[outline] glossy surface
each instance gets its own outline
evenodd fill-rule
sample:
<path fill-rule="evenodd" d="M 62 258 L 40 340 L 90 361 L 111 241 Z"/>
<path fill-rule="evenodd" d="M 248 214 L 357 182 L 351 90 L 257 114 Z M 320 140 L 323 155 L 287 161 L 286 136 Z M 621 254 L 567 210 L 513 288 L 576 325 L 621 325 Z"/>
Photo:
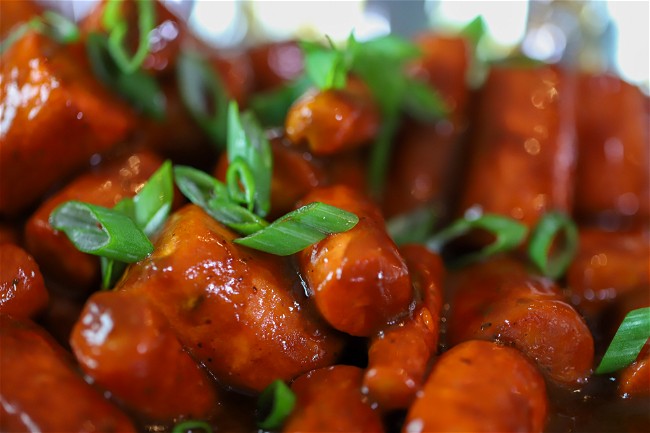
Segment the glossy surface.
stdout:
<path fill-rule="evenodd" d="M 386 231 L 380 211 L 367 197 L 341 185 L 314 189 L 301 200 L 301 205 L 319 201 L 355 213 L 359 218 L 358 225 L 346 232 L 332 235 L 298 253 L 299 266 L 317 309 L 327 322 L 335 328 L 355 336 L 369 336 L 397 317 L 407 313 L 412 297 L 411 282 L 407 267 L 396 246 Z"/>
<path fill-rule="evenodd" d="M 341 349 L 341 339 L 313 316 L 305 302 L 298 278 L 284 259 L 244 248 L 232 243 L 235 235 L 194 205 L 187 205 L 169 219 L 155 243 L 155 251 L 151 256 L 131 267 L 117 289 L 132 292 L 150 301 L 165 317 L 180 341 L 193 358 L 202 363 L 220 383 L 242 390 L 260 391 L 272 381 L 278 378 L 289 380 L 306 371 L 333 363 Z"/>
<path fill-rule="evenodd" d="M 31 255 L 21 248 L 11 243 L 0 243 L 0 313 L 22 318 L 28 318 L 33 317 L 45 308 L 48 302 L 49 296 L 38 264 Z"/>
<path fill-rule="evenodd" d="M 558 286 L 551 281 L 528 271 L 521 263 L 511 258 L 501 257 L 471 266 L 451 275 L 448 284 L 451 308 L 449 315 L 447 335 L 449 344 L 454 345 L 470 339 L 494 340 L 517 348 L 535 362 L 544 376 L 565 386 L 578 387 L 591 375 L 594 353 L 594 344 L 591 332 L 580 315 L 564 298 Z"/>
<path fill-rule="evenodd" d="M 469 341 L 456 346 L 442 355 L 435 365 L 421 393 L 409 410 L 402 432 L 407 433 L 461 431 L 466 432 L 543 432 L 547 412 L 547 398 L 543 378 L 532 364 L 515 349 L 484 341 Z"/>

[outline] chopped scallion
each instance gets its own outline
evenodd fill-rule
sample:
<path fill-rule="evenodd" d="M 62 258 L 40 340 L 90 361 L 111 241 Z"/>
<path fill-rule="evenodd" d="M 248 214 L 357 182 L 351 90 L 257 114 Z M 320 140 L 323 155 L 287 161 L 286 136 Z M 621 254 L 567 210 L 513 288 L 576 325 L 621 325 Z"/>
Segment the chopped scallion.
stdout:
<path fill-rule="evenodd" d="M 528 246 L 528 254 L 531 260 L 540 270 L 545 275 L 555 279 L 561 277 L 566 271 L 577 251 L 578 245 L 578 231 L 574 222 L 565 214 L 558 212 L 549 212 L 542 216 L 532 231 Z M 555 240 L 560 233 L 564 235 L 563 243 L 555 252 L 552 248 Z"/>
<path fill-rule="evenodd" d="M 394 217 L 387 221 L 387 229 L 391 237 L 397 245 L 403 245 L 409 243 L 418 243 L 430 236 L 439 216 L 439 211 L 435 206 L 429 205 L 417 209 L 411 212 Z"/>
<path fill-rule="evenodd" d="M 485 230 L 492 234 L 495 238 L 494 242 L 475 253 L 472 253 L 459 259 L 459 263 L 468 263 L 474 261 L 483 259 L 495 254 L 511 250 L 520 245 L 524 240 L 528 232 L 528 228 L 523 224 L 511 218 L 495 214 L 485 214 L 475 218 L 461 217 L 448 226 L 431 237 L 426 242 L 427 248 L 435 252 L 440 252 L 446 243 L 452 240 L 460 237 L 474 230 L 479 229 Z"/>
<path fill-rule="evenodd" d="M 635 361 L 643 347 L 650 337 L 650 307 L 646 307 L 631 311 L 627 314 L 613 338 L 605 354 L 596 370 L 596 374 L 610 373 L 625 367 Z"/>
<path fill-rule="evenodd" d="M 185 420 L 187 421 L 180 422 L 173 426 L 171 433 L 186 433 L 191 432 L 202 431 L 205 433 L 211 433 L 213 432 L 212 428 L 208 422 L 197 420 Z"/>
<path fill-rule="evenodd" d="M 178 56 L 176 73 L 179 92 L 183 102 L 194 119 L 210 138 L 214 144 L 220 147 L 226 142 L 228 99 L 227 91 L 219 76 L 206 59 L 193 52 L 183 52 Z"/>
<path fill-rule="evenodd" d="M 239 158 L 247 164 L 254 179 L 254 210 L 256 214 L 262 217 L 266 216 L 270 209 L 270 189 L 272 173 L 272 154 L 270 144 L 263 130 L 251 112 L 245 112 L 240 115 L 236 102 L 232 101 L 229 106 L 228 113 L 227 153 L 230 164 Z"/>
<path fill-rule="evenodd" d="M 89 60 L 94 73 L 103 83 L 123 97 L 137 109 L 150 116 L 157 119 L 162 119 L 165 113 L 166 99 L 156 80 L 151 76 L 140 70 L 130 73 L 126 73 L 118 67 L 114 59 L 108 51 L 108 42 L 105 36 L 98 33 L 92 33 L 87 36 L 86 45 Z"/>
<path fill-rule="evenodd" d="M 330 234 L 344 232 L 355 226 L 358 222 L 358 217 L 354 214 L 338 208 L 319 202 L 309 204 L 289 213 L 278 219 L 265 228 L 243 238 L 237 239 L 233 242 L 249 247 L 277 255 L 285 256 L 293 254 L 323 239 Z"/>
<path fill-rule="evenodd" d="M 292 411 L 296 401 L 296 397 L 292 390 L 280 379 L 274 381 L 263 390 L 258 399 L 258 403 L 257 407 L 259 416 L 258 427 L 267 430 L 279 430 L 286 419 Z"/>
<path fill-rule="evenodd" d="M 128 23 L 121 13 L 120 7 L 124 4 L 123 0 L 108 0 L 102 19 L 104 25 L 109 32 L 108 41 L 108 50 L 117 65 L 125 75 L 129 75 L 135 72 L 141 67 L 149 52 L 149 36 L 151 32 L 155 27 L 156 16 L 154 0 L 139 0 L 135 2 L 137 6 L 139 34 L 138 47 L 133 55 L 127 52 L 125 45 L 125 40 L 128 33 Z"/>
<path fill-rule="evenodd" d="M 19 25 L 0 42 L 0 54 L 4 53 L 10 46 L 31 30 L 44 35 L 59 43 L 68 44 L 78 41 L 80 37 L 80 32 L 77 25 L 64 16 L 52 11 L 45 11 L 42 15 L 33 18 Z"/>
<path fill-rule="evenodd" d="M 149 255 L 153 250 L 153 246 L 142 230 L 138 228 L 134 221 L 120 212 L 103 207 L 77 201 L 68 201 L 57 207 L 51 214 L 49 220 L 52 227 L 65 233 L 78 250 L 84 252 L 128 263 L 139 261 Z"/>

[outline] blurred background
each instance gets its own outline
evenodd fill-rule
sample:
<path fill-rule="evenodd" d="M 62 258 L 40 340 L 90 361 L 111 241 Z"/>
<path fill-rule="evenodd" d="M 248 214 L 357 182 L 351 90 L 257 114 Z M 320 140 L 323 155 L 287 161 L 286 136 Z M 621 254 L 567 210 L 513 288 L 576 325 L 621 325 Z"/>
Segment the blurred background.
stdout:
<path fill-rule="evenodd" d="M 193 31 L 211 45 L 224 48 L 292 38 L 317 39 L 327 35 L 335 41 L 344 41 L 352 30 L 359 41 L 392 32 L 408 37 L 420 31 L 430 29 L 442 32 L 456 32 L 480 15 L 486 24 L 486 33 L 478 47 L 477 54 L 485 60 L 497 60 L 517 51 L 533 58 L 553 63 L 557 62 L 591 71 L 612 71 L 626 80 L 642 87 L 647 94 L 650 84 L 650 0 L 522 0 L 503 1 L 483 0 L 352 0 L 334 1 L 312 0 L 290 1 L 260 0 L 165 0 L 169 7 L 188 21 Z M 58 0 L 42 0 L 48 5 L 77 20 L 83 18 L 93 6 L 95 0 L 62 1 Z"/>

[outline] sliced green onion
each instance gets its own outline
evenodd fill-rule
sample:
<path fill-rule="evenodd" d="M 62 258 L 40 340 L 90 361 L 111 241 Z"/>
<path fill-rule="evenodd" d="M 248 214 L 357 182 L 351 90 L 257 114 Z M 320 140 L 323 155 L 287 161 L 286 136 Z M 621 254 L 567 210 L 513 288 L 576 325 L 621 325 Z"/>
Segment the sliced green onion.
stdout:
<path fill-rule="evenodd" d="M 465 256 L 458 261 L 464 264 L 478 260 L 481 260 L 498 253 L 512 250 L 521 244 L 524 240 L 528 232 L 528 228 L 523 224 L 511 218 L 495 214 L 485 214 L 477 218 L 473 218 L 463 217 L 458 219 L 448 226 L 428 239 L 425 244 L 428 249 L 435 252 L 440 252 L 446 243 L 452 240 L 462 236 L 476 229 L 483 229 L 495 236 L 494 242 L 477 252 Z"/>
<path fill-rule="evenodd" d="M 175 183 L 186 198 L 187 198 L 193 203 L 203 208 L 208 207 L 208 203 L 211 199 L 216 198 L 227 200 L 229 196 L 226 185 L 204 172 L 195 168 L 187 166 L 178 165 L 173 168 Z"/>
<path fill-rule="evenodd" d="M 245 235 L 249 235 L 263 229 L 269 225 L 269 223 L 252 212 L 229 200 L 215 198 L 210 200 L 204 210 L 211 216 L 218 221 L 239 233 Z"/>
<path fill-rule="evenodd" d="M 419 208 L 411 212 L 394 217 L 387 221 L 387 229 L 389 234 L 397 245 L 403 245 L 409 243 L 420 243 L 425 239 L 430 236 L 439 216 L 439 212 L 436 207 L 431 205 Z"/>
<path fill-rule="evenodd" d="M 226 174 L 226 184 L 228 188 L 228 192 L 231 199 L 236 202 L 245 206 L 250 211 L 254 211 L 255 201 L 256 183 L 252 172 L 247 162 L 241 157 L 236 157 L 229 165 Z"/>
<path fill-rule="evenodd" d="M 356 48 L 361 52 L 360 56 L 364 59 L 371 57 L 374 58 L 382 58 L 398 64 L 403 64 L 407 61 L 419 57 L 422 53 L 419 47 L 411 41 L 402 37 L 395 35 L 387 35 L 379 37 L 357 44 Z M 360 55 L 356 53 L 355 56 Z"/>
<path fill-rule="evenodd" d="M 338 208 L 319 202 L 309 204 L 287 214 L 273 222 L 269 226 L 246 237 L 237 239 L 234 242 L 245 246 L 277 255 L 285 256 L 293 254 L 323 239 L 330 234 L 344 232 L 354 227 L 358 222 L 358 217 L 354 214 Z"/>
<path fill-rule="evenodd" d="M 46 11 L 42 13 L 43 21 L 43 26 L 42 33 L 60 43 L 67 44 L 77 42 L 80 38 L 80 32 L 78 27 L 75 23 L 64 16 L 52 11 Z"/>
<path fill-rule="evenodd" d="M 252 96 L 249 102 L 249 107 L 255 114 L 262 124 L 266 126 L 283 126 L 287 114 L 292 104 L 311 87 L 311 82 L 306 75 L 302 75 L 297 79 L 275 89 L 262 93 L 258 93 Z"/>
<path fill-rule="evenodd" d="M 212 428 L 208 422 L 197 420 L 188 420 L 176 424 L 172 429 L 172 433 L 183 433 L 194 432 L 200 430 L 206 433 L 211 433 L 213 432 Z"/>
<path fill-rule="evenodd" d="M 427 83 L 414 79 L 406 81 L 406 89 L 404 95 L 404 100 L 403 104 L 406 111 L 419 120 L 427 122 L 433 119 L 445 117 L 448 113 L 448 108 L 440 95 L 430 86 Z"/>
<path fill-rule="evenodd" d="M 256 214 L 262 217 L 266 216 L 270 209 L 270 189 L 272 174 L 272 154 L 270 145 L 264 131 L 255 118 L 252 112 L 245 112 L 240 115 L 236 101 L 231 101 L 228 110 L 228 127 L 227 152 L 230 163 L 240 158 L 247 164 L 254 178 L 254 210 Z"/>
<path fill-rule="evenodd" d="M 335 47 L 330 38 L 326 38 L 329 46 L 325 46 L 317 43 L 309 42 L 301 42 L 300 44 L 304 57 L 304 66 L 306 74 L 319 89 L 324 90 L 332 88 L 342 88 L 346 86 L 347 76 L 351 66 L 351 58 L 349 54 L 352 51 L 340 50 Z M 349 43 L 355 39 L 350 35 Z"/>
<path fill-rule="evenodd" d="M 286 419 L 292 411 L 296 401 L 296 397 L 292 390 L 280 379 L 274 381 L 263 390 L 258 399 L 258 414 L 261 419 L 258 422 L 258 427 L 267 430 L 279 430 Z"/>
<path fill-rule="evenodd" d="M 155 78 L 139 70 L 128 74 L 119 68 L 113 58 L 108 51 L 108 43 L 106 37 L 98 33 L 92 33 L 87 36 L 86 47 L 90 63 L 94 73 L 101 81 L 111 89 L 117 92 L 137 109 L 156 119 L 162 119 L 165 113 L 166 99 Z"/>
<path fill-rule="evenodd" d="M 103 23 L 109 32 L 108 41 L 108 50 L 118 67 L 127 75 L 134 73 L 139 69 L 149 53 L 149 35 L 155 27 L 156 18 L 155 5 L 152 0 L 139 0 L 135 2 L 137 6 L 138 14 L 139 39 L 138 46 L 134 54 L 130 55 L 124 45 L 126 37 L 128 33 L 128 24 L 122 15 L 120 9 L 120 4 L 124 4 L 123 0 L 108 0 L 104 13 L 103 19 Z"/>
<path fill-rule="evenodd" d="M 112 259 L 104 257 L 100 257 L 100 265 L 101 273 L 102 289 L 106 290 L 110 289 L 119 281 L 127 267 L 126 263 Z"/>
<path fill-rule="evenodd" d="M 179 92 L 183 102 L 194 119 L 216 145 L 221 146 L 226 142 L 226 138 L 228 103 L 228 93 L 219 76 L 206 59 L 194 52 L 183 52 L 178 56 L 176 72 Z"/>
<path fill-rule="evenodd" d="M 244 235 L 253 233 L 267 226 L 268 222 L 234 202 L 229 195 L 227 186 L 208 174 L 194 168 L 185 166 L 175 166 L 174 171 L 176 184 L 183 194 L 193 203 L 201 207 L 212 217 L 223 224 Z"/>
<path fill-rule="evenodd" d="M 550 212 L 543 215 L 532 231 L 528 246 L 528 254 L 531 260 L 540 270 L 545 275 L 555 279 L 561 277 L 566 271 L 577 251 L 578 247 L 578 230 L 574 222 L 565 214 L 558 212 Z M 552 251 L 553 241 L 560 233 L 564 233 L 564 241 L 560 251 Z"/>
<path fill-rule="evenodd" d="M 172 205 L 174 192 L 173 189 L 173 174 L 171 161 L 167 160 L 161 166 L 148 180 L 141 190 L 139 191 L 133 199 L 134 215 L 134 220 L 147 236 L 153 235 L 160 229 L 170 213 Z"/>
<path fill-rule="evenodd" d="M 10 46 L 23 37 L 31 30 L 44 35 L 54 40 L 59 43 L 66 44 L 72 43 L 78 41 L 80 37 L 80 32 L 77 25 L 62 15 L 52 11 L 45 11 L 42 15 L 33 18 L 19 25 L 0 42 L 0 54 L 4 53 Z"/>
<path fill-rule="evenodd" d="M 463 36 L 472 43 L 475 48 L 486 33 L 486 26 L 485 21 L 481 15 L 479 15 L 473 19 L 473 20 L 463 27 L 463 28 L 460 32 L 461 36 Z"/>
<path fill-rule="evenodd" d="M 98 255 L 124 262 L 130 263 L 142 260 L 153 251 L 153 246 L 142 230 L 138 228 L 134 221 L 120 212 L 103 207 L 77 201 L 68 201 L 57 207 L 51 214 L 49 220 L 52 227 L 65 233 L 78 250 L 91 254 Z"/>
<path fill-rule="evenodd" d="M 387 116 L 381 126 L 378 134 L 372 146 L 370 154 L 370 159 L 368 169 L 368 180 L 370 192 L 373 197 L 380 197 L 383 191 L 389 166 L 391 154 L 391 144 L 398 127 L 397 122 L 397 114 Z"/>
<path fill-rule="evenodd" d="M 610 373 L 625 367 L 635 361 L 643 347 L 650 337 L 650 307 L 646 307 L 631 311 L 627 314 L 613 338 L 604 356 L 596 370 L 596 374 Z"/>

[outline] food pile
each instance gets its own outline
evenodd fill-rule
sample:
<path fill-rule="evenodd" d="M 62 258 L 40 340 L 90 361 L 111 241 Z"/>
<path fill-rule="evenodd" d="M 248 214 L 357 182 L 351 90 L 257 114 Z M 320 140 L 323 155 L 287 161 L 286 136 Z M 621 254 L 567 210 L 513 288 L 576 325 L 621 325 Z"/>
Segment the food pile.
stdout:
<path fill-rule="evenodd" d="M 27 0 L 0 2 L 0 430 L 43 432 L 220 432 L 426 432 L 430 431 L 633 432 L 650 430 L 650 176 L 650 103 L 647 94 L 611 73 L 573 71 L 514 55 L 502 62 L 478 65 L 476 24 L 454 36 L 428 30 L 409 40 L 390 35 L 366 41 L 278 41 L 222 51 L 208 46 L 158 0 L 104 0 L 78 24 Z M 469 72 L 480 65 L 488 74 L 478 87 L 468 85 Z"/>

